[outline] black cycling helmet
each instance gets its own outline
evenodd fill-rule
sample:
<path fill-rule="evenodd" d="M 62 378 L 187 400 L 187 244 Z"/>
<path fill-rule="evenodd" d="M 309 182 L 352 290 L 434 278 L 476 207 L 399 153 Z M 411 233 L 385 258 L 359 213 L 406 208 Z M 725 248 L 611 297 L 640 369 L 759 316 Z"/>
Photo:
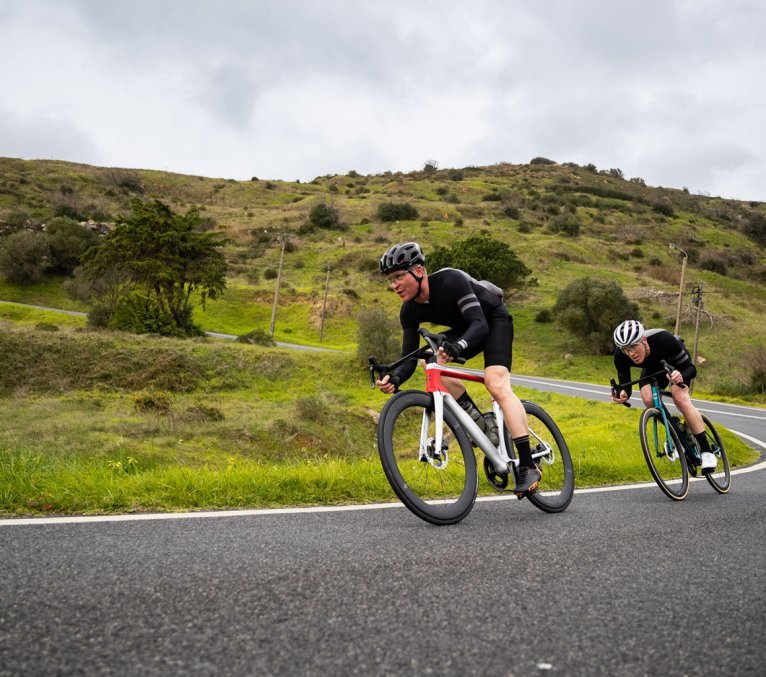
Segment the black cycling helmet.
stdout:
<path fill-rule="evenodd" d="M 425 260 L 424 255 L 419 245 L 413 242 L 407 242 L 394 245 L 384 253 L 380 260 L 380 272 L 385 275 L 398 270 L 407 270 L 412 267 L 419 264 L 424 266 Z"/>

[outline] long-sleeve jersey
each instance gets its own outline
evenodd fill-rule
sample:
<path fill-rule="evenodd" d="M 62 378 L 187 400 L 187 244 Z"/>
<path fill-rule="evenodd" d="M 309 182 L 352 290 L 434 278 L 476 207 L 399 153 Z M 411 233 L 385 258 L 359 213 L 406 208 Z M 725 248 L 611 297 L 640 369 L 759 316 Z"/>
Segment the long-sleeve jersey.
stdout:
<path fill-rule="evenodd" d="M 688 385 L 697 373 L 696 369 L 684 347 L 675 335 L 665 330 L 654 329 L 646 331 L 645 336 L 650 348 L 649 354 L 642 363 L 636 364 L 618 348 L 614 353 L 614 363 L 617 370 L 619 383 L 625 383 L 631 380 L 631 367 L 638 367 L 642 368 L 641 376 L 662 371 L 661 361 L 665 360 L 682 374 L 684 383 Z M 632 387 L 626 387 L 625 391 L 629 397 L 632 391 Z M 643 381 L 640 385 L 644 385 Z"/>
<path fill-rule="evenodd" d="M 482 344 L 489 332 L 488 320 L 502 303 L 502 291 L 489 283 L 477 281 L 462 271 L 456 269 L 444 268 L 428 276 L 429 298 L 424 304 L 413 300 L 403 303 L 400 313 L 400 321 L 403 331 L 402 356 L 410 353 L 418 348 L 420 339 L 417 331 L 422 322 L 427 322 L 448 327 L 461 333 L 455 342 L 459 344 L 464 352 L 471 352 Z M 414 358 L 406 361 L 395 370 L 394 374 L 404 382 L 411 376 L 418 364 Z"/>

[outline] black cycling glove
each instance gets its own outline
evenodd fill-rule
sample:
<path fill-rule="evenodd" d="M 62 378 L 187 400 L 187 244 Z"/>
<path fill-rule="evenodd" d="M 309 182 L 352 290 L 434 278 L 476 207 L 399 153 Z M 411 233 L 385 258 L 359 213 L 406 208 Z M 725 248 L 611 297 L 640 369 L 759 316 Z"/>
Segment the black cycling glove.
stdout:
<path fill-rule="evenodd" d="M 459 343 L 453 343 L 448 341 L 444 341 L 441 346 L 448 356 L 452 358 L 453 361 L 457 359 L 460 355 L 463 349 L 462 345 Z"/>

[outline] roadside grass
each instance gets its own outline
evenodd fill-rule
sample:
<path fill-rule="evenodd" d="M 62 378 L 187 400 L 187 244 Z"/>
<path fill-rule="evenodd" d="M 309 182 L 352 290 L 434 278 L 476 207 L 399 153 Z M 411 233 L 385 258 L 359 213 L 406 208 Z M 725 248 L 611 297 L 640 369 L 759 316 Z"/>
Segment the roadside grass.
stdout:
<path fill-rule="evenodd" d="M 85 514 L 362 503 L 395 500 L 378 461 L 375 438 L 375 416 L 387 398 L 366 388 L 366 375 L 345 356 L 322 357 L 235 345 L 192 345 L 178 341 L 191 356 L 189 363 L 207 378 L 177 390 L 163 390 L 113 378 L 111 389 L 95 384 L 57 394 L 38 385 L 23 398 L 0 398 L 0 415 L 5 422 L 0 435 L 0 515 Z M 556 419 L 572 450 L 578 487 L 650 480 L 639 446 L 637 430 L 638 411 L 517 387 L 519 395 L 538 402 Z M 759 455 L 726 432 L 724 438 L 733 466 L 751 462 Z M 141 342 L 131 339 L 115 344 L 114 351 L 101 357 L 133 368 L 125 353 L 139 350 Z M 221 378 L 233 368 L 238 369 L 237 377 Z M 494 493 L 482 479 L 481 493 Z M 214 357 L 205 361 L 198 354 L 210 351 Z M 485 407 L 487 398 L 477 397 Z M 122 367 L 112 364 L 116 374 Z"/>
<path fill-rule="evenodd" d="M 18 326 L 33 327 L 38 325 L 41 330 L 55 331 L 58 327 L 85 327 L 87 323 L 87 318 L 83 316 L 75 316 L 64 313 L 53 311 L 41 310 L 7 302 L 0 302 L 0 322 L 8 322 Z"/>

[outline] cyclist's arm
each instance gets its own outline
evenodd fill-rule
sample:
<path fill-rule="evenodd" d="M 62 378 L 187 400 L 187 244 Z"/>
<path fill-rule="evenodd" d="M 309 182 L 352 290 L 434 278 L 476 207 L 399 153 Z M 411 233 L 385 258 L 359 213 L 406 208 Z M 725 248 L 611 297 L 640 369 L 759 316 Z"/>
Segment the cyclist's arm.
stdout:
<path fill-rule="evenodd" d="M 630 382 L 631 378 L 631 370 L 632 361 L 618 349 L 614 352 L 614 362 L 617 373 L 617 384 Z M 624 391 L 629 399 L 632 393 L 632 386 L 627 386 L 619 390 Z"/>
<path fill-rule="evenodd" d="M 461 275 L 456 281 L 455 296 L 459 311 L 467 326 L 462 335 L 454 344 L 464 351 L 470 347 L 481 344 L 489 334 L 489 326 L 479 301 L 468 279 Z"/>
<path fill-rule="evenodd" d="M 693 378 L 697 376 L 697 371 L 687 352 L 675 336 L 668 332 L 666 336 L 662 336 L 663 340 L 662 353 L 666 355 L 666 361 L 679 371 L 682 377 L 684 384 L 689 384 Z"/>
<path fill-rule="evenodd" d="M 402 356 L 410 354 L 419 348 L 420 338 L 417 332 L 419 325 L 410 315 L 407 310 L 403 305 L 400 315 L 400 320 L 402 324 L 403 333 L 402 346 Z M 403 383 L 411 377 L 417 366 L 417 359 L 413 357 L 400 364 L 391 374 L 392 378 L 398 379 L 398 384 Z"/>

